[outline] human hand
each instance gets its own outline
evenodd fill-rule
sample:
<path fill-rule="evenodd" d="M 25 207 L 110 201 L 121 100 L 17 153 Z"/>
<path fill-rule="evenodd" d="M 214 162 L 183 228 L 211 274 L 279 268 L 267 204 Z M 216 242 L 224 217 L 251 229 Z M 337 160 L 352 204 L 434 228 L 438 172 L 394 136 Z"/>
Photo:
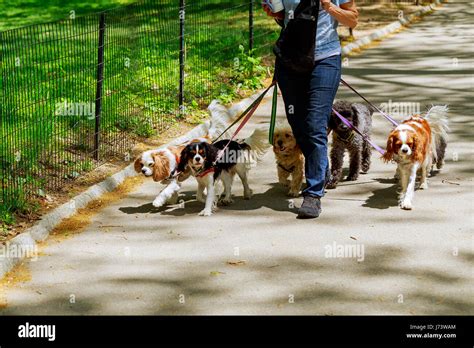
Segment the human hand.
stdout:
<path fill-rule="evenodd" d="M 264 3 L 262 3 L 262 7 L 265 12 L 266 12 L 268 16 L 278 19 L 284 19 L 284 10 L 281 11 L 276 13 L 273 13 L 268 5 Z"/>
<path fill-rule="evenodd" d="M 324 10 L 327 11 L 331 5 L 331 0 L 320 0 L 321 5 Z"/>

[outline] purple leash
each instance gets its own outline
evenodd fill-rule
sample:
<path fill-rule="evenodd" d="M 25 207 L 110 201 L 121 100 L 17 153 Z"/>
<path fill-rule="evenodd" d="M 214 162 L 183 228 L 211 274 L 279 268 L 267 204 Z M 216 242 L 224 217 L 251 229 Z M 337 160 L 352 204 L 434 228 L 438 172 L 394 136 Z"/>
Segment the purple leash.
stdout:
<path fill-rule="evenodd" d="M 367 142 L 376 150 L 381 154 L 383 155 L 385 154 L 385 150 L 380 147 L 371 140 L 368 136 L 364 134 L 356 127 L 351 123 L 343 116 L 339 113 L 333 108 L 332 109 L 333 111 L 340 119 L 344 124 L 357 133 Z"/>
<path fill-rule="evenodd" d="M 343 79 L 341 77 L 341 82 L 355 93 L 360 97 L 368 104 L 376 110 L 390 122 L 396 127 L 398 126 L 398 122 L 397 122 L 390 116 L 373 104 L 362 95 L 358 92 L 350 85 Z"/>

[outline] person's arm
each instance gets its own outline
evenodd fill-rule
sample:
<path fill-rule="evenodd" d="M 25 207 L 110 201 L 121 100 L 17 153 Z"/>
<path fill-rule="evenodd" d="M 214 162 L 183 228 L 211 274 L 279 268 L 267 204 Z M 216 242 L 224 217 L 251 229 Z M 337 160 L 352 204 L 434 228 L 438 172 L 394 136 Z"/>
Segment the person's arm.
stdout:
<path fill-rule="evenodd" d="M 334 5 L 330 0 L 321 0 L 321 4 L 323 8 L 341 24 L 353 29 L 357 26 L 358 22 L 358 11 L 355 4 L 355 0 L 350 0 L 350 1 L 339 6 Z"/>

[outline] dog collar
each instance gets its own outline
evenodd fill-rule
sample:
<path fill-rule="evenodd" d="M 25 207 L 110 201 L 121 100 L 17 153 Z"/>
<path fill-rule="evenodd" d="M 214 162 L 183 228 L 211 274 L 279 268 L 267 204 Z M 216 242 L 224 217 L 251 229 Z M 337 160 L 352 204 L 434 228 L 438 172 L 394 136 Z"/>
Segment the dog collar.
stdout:
<path fill-rule="evenodd" d="M 198 172 L 194 175 L 197 177 L 202 177 L 209 173 L 213 172 L 216 170 L 212 167 L 202 172 Z"/>
<path fill-rule="evenodd" d="M 284 166 L 279 163 L 278 162 L 278 166 L 285 171 L 289 173 L 292 173 L 294 171 L 295 167 L 294 165 L 289 169 L 285 168 Z"/>
<path fill-rule="evenodd" d="M 334 132 L 334 136 L 340 140 L 345 143 L 347 143 L 353 140 L 355 133 L 352 129 L 351 131 L 347 137 L 345 138 L 341 137 L 337 132 Z"/>

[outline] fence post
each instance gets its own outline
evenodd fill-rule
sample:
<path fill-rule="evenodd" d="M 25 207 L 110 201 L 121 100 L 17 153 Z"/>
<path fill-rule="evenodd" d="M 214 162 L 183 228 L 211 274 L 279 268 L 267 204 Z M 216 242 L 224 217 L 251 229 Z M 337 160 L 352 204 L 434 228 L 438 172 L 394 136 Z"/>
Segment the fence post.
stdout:
<path fill-rule="evenodd" d="M 249 7 L 249 51 L 250 53 L 253 49 L 254 43 L 254 26 L 253 22 L 254 16 L 254 0 L 250 0 Z"/>
<path fill-rule="evenodd" d="M 100 130 L 100 121 L 101 117 L 102 97 L 103 76 L 104 62 L 104 51 L 105 23 L 105 13 L 101 13 L 99 20 L 99 37 L 98 54 L 97 73 L 96 88 L 95 111 L 95 116 L 94 151 L 94 159 L 99 161 Z"/>
<path fill-rule="evenodd" d="M 181 116 L 184 112 L 184 79 L 185 57 L 185 35 L 184 37 L 185 31 L 185 0 L 180 0 L 180 8 L 179 12 L 180 28 L 179 41 L 180 39 L 179 64 L 179 92 L 178 96 L 179 108 L 179 113 Z"/>

